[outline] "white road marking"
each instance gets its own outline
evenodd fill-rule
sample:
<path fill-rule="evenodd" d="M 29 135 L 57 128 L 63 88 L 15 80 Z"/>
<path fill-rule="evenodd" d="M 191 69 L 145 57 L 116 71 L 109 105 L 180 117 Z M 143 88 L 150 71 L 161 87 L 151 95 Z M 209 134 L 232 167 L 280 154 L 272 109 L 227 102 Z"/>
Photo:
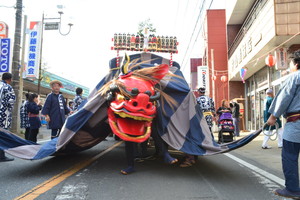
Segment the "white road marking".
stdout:
<path fill-rule="evenodd" d="M 81 182 L 79 184 L 73 185 L 67 184 L 62 187 L 59 193 L 56 197 L 55 200 L 75 200 L 73 199 L 79 200 L 83 200 L 87 199 L 88 184 Z"/>
<path fill-rule="evenodd" d="M 232 155 L 233 154 L 228 153 L 224 153 L 224 155 L 230 158 L 244 166 L 250 169 L 272 181 L 282 186 L 285 186 L 285 181 L 282 179 L 272 174 L 257 167 L 237 157 Z"/>

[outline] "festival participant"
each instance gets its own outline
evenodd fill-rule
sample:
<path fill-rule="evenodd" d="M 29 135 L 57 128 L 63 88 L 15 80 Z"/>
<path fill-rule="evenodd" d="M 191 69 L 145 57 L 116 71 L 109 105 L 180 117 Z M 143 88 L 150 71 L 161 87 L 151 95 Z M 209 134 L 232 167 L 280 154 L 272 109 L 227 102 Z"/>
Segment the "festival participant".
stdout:
<path fill-rule="evenodd" d="M 239 123 L 240 121 L 240 108 L 239 104 L 235 101 L 237 100 L 233 100 L 230 104 L 230 108 L 232 109 L 232 116 L 234 127 L 234 132 L 235 136 L 239 137 L 240 135 Z"/>
<path fill-rule="evenodd" d="M 48 94 L 44 106 L 42 110 L 42 114 L 45 115 L 45 118 L 48 123 L 48 128 L 51 129 L 51 139 L 53 139 L 59 136 L 62 127 L 65 121 L 66 117 L 70 112 L 70 111 L 67 107 L 65 100 L 62 94 L 60 94 L 60 90 L 63 86 L 61 82 L 57 80 L 54 80 L 50 82 L 50 86 L 52 89 L 52 93 Z"/>
<path fill-rule="evenodd" d="M 71 113 L 72 112 L 74 111 L 74 102 L 73 101 L 69 101 L 68 104 L 68 106 L 67 106 Z"/>
<path fill-rule="evenodd" d="M 221 106 L 218 108 L 217 113 L 219 115 L 219 119 L 220 117 L 223 113 L 232 113 L 232 111 L 229 105 L 229 104 L 228 100 L 224 99 L 221 101 Z"/>
<path fill-rule="evenodd" d="M 83 101 L 84 100 L 82 96 L 83 90 L 83 89 L 79 87 L 77 88 L 76 89 L 76 95 L 73 101 L 74 103 L 74 111 L 78 110 L 78 108 Z"/>
<path fill-rule="evenodd" d="M 234 133 L 235 131 L 233 123 L 232 111 L 229 104 L 228 100 L 224 99 L 221 102 L 221 106 L 219 107 L 217 111 L 218 117 L 218 125 L 219 129 L 218 136 L 218 143 L 230 142 L 233 141 Z M 230 135 L 225 136 L 226 138 L 224 139 L 224 132 L 230 133 L 228 134 Z"/>
<path fill-rule="evenodd" d="M 270 114 L 268 111 L 274 98 L 273 90 L 272 89 L 268 89 L 267 91 L 266 89 L 266 98 L 264 102 L 264 122 L 265 124 L 270 116 Z M 268 149 L 273 148 L 267 144 L 270 138 L 270 136 L 275 129 L 277 127 L 273 126 L 265 126 L 264 130 L 268 132 L 264 136 L 264 137 L 262 145 L 262 149 Z M 278 125 L 278 147 L 281 148 L 282 148 L 282 133 L 283 133 L 281 121 L 278 117 L 276 121 Z"/>
<path fill-rule="evenodd" d="M 8 129 L 11 127 L 12 115 L 12 111 L 15 100 L 16 99 L 14 91 L 11 85 L 12 81 L 12 74 L 7 72 L 2 74 L 2 80 L 0 83 L 0 128 Z M 9 161 L 15 160 L 13 158 L 9 158 L 5 156 L 4 150 L 0 150 L 0 162 Z"/>
<path fill-rule="evenodd" d="M 34 93 L 31 93 L 29 97 L 29 101 L 27 107 L 28 114 L 30 126 L 30 130 L 29 139 L 30 141 L 37 142 L 37 136 L 39 132 L 39 129 L 41 125 L 41 122 L 39 114 L 41 109 L 42 109 L 42 106 L 38 95 Z"/>
<path fill-rule="evenodd" d="M 293 58 L 290 64 L 291 71 L 297 71 L 293 73 L 286 79 L 284 84 L 275 97 L 270 107 L 269 112 L 271 115 L 268 120 L 267 124 L 272 126 L 276 124 L 276 119 L 282 115 L 287 118 L 287 123 L 285 125 L 283 134 L 282 161 L 283 172 L 285 177 L 285 189 L 276 189 L 274 194 L 285 197 L 290 198 L 300 199 L 299 176 L 298 165 L 298 161 L 300 149 L 300 111 L 299 113 L 300 103 L 300 50 L 299 50 L 294 53 Z"/>
<path fill-rule="evenodd" d="M 29 139 L 30 129 L 30 125 L 28 116 L 27 107 L 29 96 L 31 94 L 27 93 L 25 95 L 26 99 L 23 103 L 21 107 L 20 108 L 20 119 L 21 123 L 20 126 L 21 128 L 25 128 L 25 139 L 27 140 Z"/>
<path fill-rule="evenodd" d="M 197 98 L 197 102 L 200 106 L 202 110 L 204 116 L 211 132 L 212 134 L 212 130 L 213 122 L 215 119 L 215 108 L 213 99 L 205 95 L 205 93 L 206 89 L 204 87 L 200 87 L 198 90 L 200 96 Z"/>
<path fill-rule="evenodd" d="M 153 160 L 159 155 L 163 157 L 164 163 L 172 165 L 178 162 L 178 159 L 175 158 L 171 156 L 168 150 L 168 146 L 161 138 L 156 130 L 152 126 L 152 131 L 151 135 L 155 143 L 156 152 L 155 155 L 147 157 L 149 158 L 147 159 Z M 125 150 L 127 163 L 127 167 L 126 168 L 121 170 L 121 172 L 123 175 L 127 175 L 135 171 L 134 164 L 134 160 L 136 153 L 136 144 L 135 142 L 125 141 Z M 155 122 L 156 118 L 155 120 L 154 118 L 154 124 Z"/>

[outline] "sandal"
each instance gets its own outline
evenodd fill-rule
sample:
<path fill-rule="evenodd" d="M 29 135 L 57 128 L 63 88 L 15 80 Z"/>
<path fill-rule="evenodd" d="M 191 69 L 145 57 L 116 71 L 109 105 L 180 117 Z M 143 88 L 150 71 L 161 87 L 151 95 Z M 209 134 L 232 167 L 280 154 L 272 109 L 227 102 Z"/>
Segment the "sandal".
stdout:
<path fill-rule="evenodd" d="M 180 163 L 180 167 L 191 167 L 194 163 L 195 165 L 195 160 L 193 159 L 186 159 L 181 165 Z"/>
<path fill-rule="evenodd" d="M 174 159 L 170 162 L 169 163 L 170 165 L 174 164 L 178 162 L 178 159 L 174 158 L 176 159 Z"/>
<path fill-rule="evenodd" d="M 126 169 L 122 169 L 120 172 L 122 173 L 120 174 L 127 175 L 131 173 L 134 172 L 134 167 L 132 166 L 127 167 Z"/>
<path fill-rule="evenodd" d="M 178 159 L 174 158 L 170 158 L 172 159 L 166 159 L 163 161 L 167 164 L 173 165 L 174 164 L 178 162 Z"/>
<path fill-rule="evenodd" d="M 177 163 L 178 161 L 178 159 L 171 157 L 167 152 L 164 157 L 164 163 L 172 165 L 173 164 Z"/>

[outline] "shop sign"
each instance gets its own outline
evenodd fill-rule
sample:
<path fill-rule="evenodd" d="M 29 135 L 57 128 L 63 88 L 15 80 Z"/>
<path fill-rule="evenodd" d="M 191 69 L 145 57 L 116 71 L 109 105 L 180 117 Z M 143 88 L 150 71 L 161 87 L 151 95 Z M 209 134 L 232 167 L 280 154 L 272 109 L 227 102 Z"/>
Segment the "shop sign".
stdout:
<path fill-rule="evenodd" d="M 209 92 L 209 77 L 208 79 L 209 75 L 208 68 L 207 66 L 199 66 L 197 67 L 198 81 L 198 88 L 201 87 L 202 87 L 206 88 L 206 92 L 210 93 Z"/>
<path fill-rule="evenodd" d="M 10 64 L 9 66 L 10 56 L 10 39 L 8 38 L 4 38 L 6 39 L 0 39 L 0 73 L 9 72 Z"/>
<path fill-rule="evenodd" d="M 27 56 L 28 59 L 26 71 L 26 77 L 29 78 L 38 78 L 39 74 L 40 55 L 41 43 L 42 23 L 43 22 L 31 22 L 30 25 L 29 35 L 29 39 L 28 58 Z"/>
<path fill-rule="evenodd" d="M 244 41 L 240 43 L 240 44 L 236 49 L 234 53 L 230 59 L 231 65 L 231 69 L 233 70 L 238 67 L 238 66 L 247 56 L 252 50 L 253 46 L 252 45 L 252 37 L 248 37 L 250 38 L 244 39 Z"/>
<path fill-rule="evenodd" d="M 245 112 L 244 106 L 243 103 L 238 103 L 240 107 L 240 117 L 243 117 Z"/>
<path fill-rule="evenodd" d="M 45 30 L 58 30 L 59 26 L 59 23 L 57 22 L 48 22 L 46 23 L 45 24 Z"/>
<path fill-rule="evenodd" d="M 3 38 L 7 38 L 8 36 L 8 25 L 6 23 L 2 22 L 0 22 L 0 39 Z"/>

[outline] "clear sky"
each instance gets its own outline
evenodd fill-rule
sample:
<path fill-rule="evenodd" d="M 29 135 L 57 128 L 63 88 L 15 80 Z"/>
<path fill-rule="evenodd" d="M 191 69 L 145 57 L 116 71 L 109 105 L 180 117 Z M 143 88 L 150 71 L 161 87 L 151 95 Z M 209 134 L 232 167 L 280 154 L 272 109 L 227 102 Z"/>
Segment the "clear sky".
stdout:
<path fill-rule="evenodd" d="M 61 36 L 57 30 L 48 31 L 44 31 L 43 54 L 43 62 L 46 63 L 47 70 L 68 79 L 93 89 L 98 82 L 108 73 L 108 66 L 109 60 L 116 56 L 116 52 L 110 49 L 113 43 L 111 39 L 115 33 L 136 33 L 140 22 L 150 19 L 157 31 L 156 35 L 176 36 L 179 43 L 178 49 L 179 53 L 174 55 L 172 59 L 179 63 L 188 82 L 189 82 L 189 59 L 194 58 L 201 57 L 203 50 L 201 43 L 201 37 L 202 33 L 198 33 L 203 21 L 199 20 L 195 29 L 195 25 L 200 12 L 201 4 L 205 0 L 153 0 L 149 1 L 137 0 L 110 0 L 106 1 L 96 0 L 23 0 L 23 14 L 28 16 L 28 21 L 41 21 L 43 12 L 46 18 L 50 18 L 59 17 L 58 12 L 57 5 L 64 5 L 64 15 L 62 15 L 62 32 L 67 32 L 69 21 L 74 24 L 69 35 L 65 36 Z M 9 37 L 13 39 L 14 35 L 15 17 L 15 9 L 9 7 L 16 5 L 16 0 L 1 0 L 0 5 L 0 21 L 4 21 L 10 26 Z M 225 0 L 214 0 L 212 4 L 211 8 L 224 8 Z M 205 8 L 209 7 L 211 0 L 206 0 Z M 164 57 L 169 58 L 169 53 L 159 54 Z M 120 53 L 121 57 L 125 52 L 121 51 Z M 191 40 L 193 31 L 194 34 Z"/>

